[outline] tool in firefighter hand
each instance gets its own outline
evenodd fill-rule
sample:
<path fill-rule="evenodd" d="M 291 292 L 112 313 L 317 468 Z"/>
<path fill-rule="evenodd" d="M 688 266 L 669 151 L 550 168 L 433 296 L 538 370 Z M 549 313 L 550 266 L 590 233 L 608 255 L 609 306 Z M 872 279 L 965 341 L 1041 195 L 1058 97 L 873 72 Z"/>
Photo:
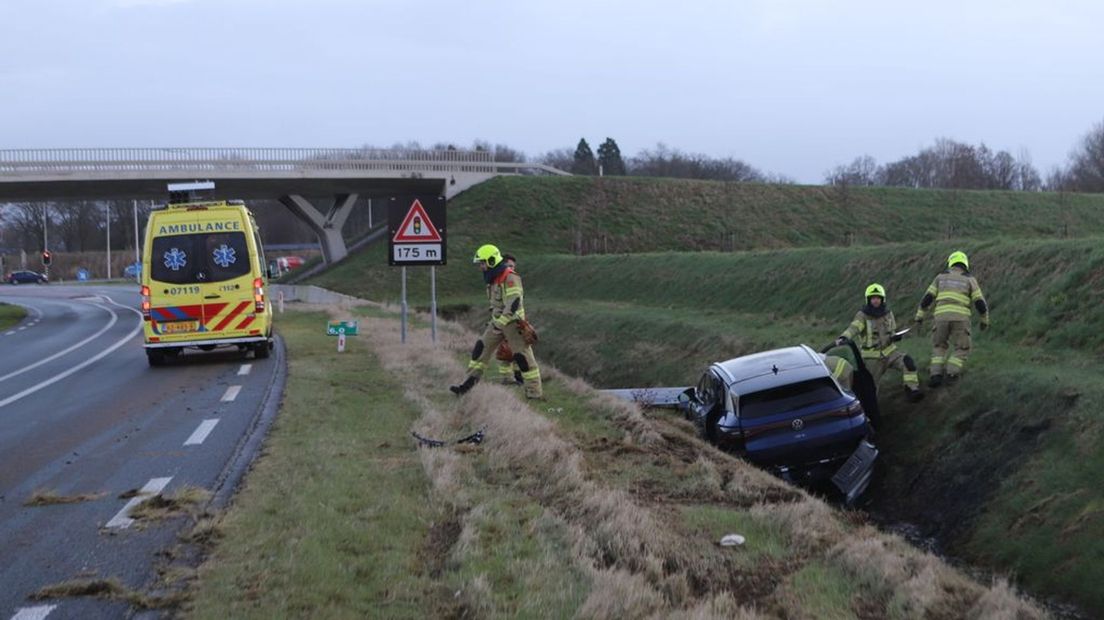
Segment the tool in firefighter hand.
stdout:
<path fill-rule="evenodd" d="M 482 443 L 485 437 L 486 426 L 473 433 L 452 441 L 434 439 L 423 436 L 413 431 L 411 433 L 421 447 L 435 448 L 468 443 L 477 445 Z"/>
<path fill-rule="evenodd" d="M 891 341 L 897 342 L 903 339 L 911 330 L 911 328 L 905 328 L 894 333 L 891 338 Z"/>

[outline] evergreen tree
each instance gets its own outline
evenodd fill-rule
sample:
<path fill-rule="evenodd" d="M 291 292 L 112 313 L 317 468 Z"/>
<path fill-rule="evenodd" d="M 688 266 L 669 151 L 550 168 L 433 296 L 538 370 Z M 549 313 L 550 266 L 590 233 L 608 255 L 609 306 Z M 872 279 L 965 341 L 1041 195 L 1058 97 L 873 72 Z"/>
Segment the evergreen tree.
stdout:
<path fill-rule="evenodd" d="M 575 151 L 573 163 L 570 172 L 579 175 L 597 175 L 597 166 L 593 152 L 585 138 L 581 138 Z"/>
<path fill-rule="evenodd" d="M 603 174 L 609 176 L 622 176 L 626 174 L 626 167 L 619 148 L 616 142 L 611 138 L 608 137 L 598 148 L 598 161 L 601 167 Z"/>

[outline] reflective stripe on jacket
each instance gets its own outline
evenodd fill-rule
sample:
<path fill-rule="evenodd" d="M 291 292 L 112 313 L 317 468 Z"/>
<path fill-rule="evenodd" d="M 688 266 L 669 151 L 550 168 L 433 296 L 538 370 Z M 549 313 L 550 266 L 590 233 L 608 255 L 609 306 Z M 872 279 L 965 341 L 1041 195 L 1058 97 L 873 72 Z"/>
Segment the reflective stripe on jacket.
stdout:
<path fill-rule="evenodd" d="M 492 322 L 499 327 L 503 327 L 513 321 L 526 318 L 523 303 L 523 290 L 521 277 L 509 268 L 499 278 L 488 287 L 488 293 L 491 305 Z"/>
<path fill-rule="evenodd" d="M 983 317 L 987 315 L 987 306 L 977 280 L 967 272 L 958 267 L 954 267 L 936 276 L 927 290 L 916 315 L 916 319 L 922 319 L 934 302 L 932 310 L 936 320 L 953 321 L 969 321 L 975 308 L 980 305 Z"/>
<path fill-rule="evenodd" d="M 880 317 L 869 317 L 864 311 L 860 310 L 855 316 L 849 326 L 840 336 L 856 341 L 860 346 L 863 358 L 876 358 L 887 357 L 896 351 L 897 345 L 891 340 L 896 328 L 896 322 L 893 314 L 890 310 Z"/>

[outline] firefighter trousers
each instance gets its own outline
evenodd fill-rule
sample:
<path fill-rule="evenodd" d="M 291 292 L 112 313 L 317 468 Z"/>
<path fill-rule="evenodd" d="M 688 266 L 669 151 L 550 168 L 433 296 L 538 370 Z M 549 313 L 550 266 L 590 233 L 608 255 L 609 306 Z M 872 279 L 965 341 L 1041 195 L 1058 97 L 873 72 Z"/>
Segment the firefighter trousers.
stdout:
<path fill-rule="evenodd" d="M 877 383 L 881 378 L 888 370 L 893 369 L 901 372 L 903 385 L 911 390 L 919 389 L 919 379 L 917 367 L 911 357 L 899 351 L 895 351 L 887 356 L 881 357 L 864 357 L 863 361 L 867 364 L 868 369 Z"/>
<path fill-rule="evenodd" d="M 514 352 L 514 359 L 523 380 L 525 395 L 529 398 L 541 398 L 543 394 L 540 372 L 531 348 L 524 340 L 516 321 L 499 328 L 492 324 L 487 327 L 482 336 L 473 349 L 468 370 L 468 377 L 481 378 L 488 365 L 494 357 L 498 347 L 504 339 Z"/>
<path fill-rule="evenodd" d="M 932 355 L 930 363 L 930 376 L 937 376 L 945 373 L 951 376 L 956 376 L 960 374 L 971 350 L 971 322 L 959 320 L 952 321 L 942 320 L 935 320 L 931 331 L 932 347 Z"/>

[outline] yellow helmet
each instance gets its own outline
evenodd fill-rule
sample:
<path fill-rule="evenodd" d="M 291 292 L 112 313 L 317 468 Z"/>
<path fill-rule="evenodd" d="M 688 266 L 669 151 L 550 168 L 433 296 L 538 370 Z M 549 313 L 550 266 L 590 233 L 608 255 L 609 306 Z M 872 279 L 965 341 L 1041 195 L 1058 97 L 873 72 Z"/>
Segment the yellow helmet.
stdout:
<path fill-rule="evenodd" d="M 486 262 L 489 267 L 494 267 L 502 261 L 502 257 L 498 247 L 491 244 L 486 244 L 479 247 L 476 252 L 472 262 L 475 263 Z"/>
<path fill-rule="evenodd" d="M 872 283 L 866 288 L 865 293 L 865 298 L 868 299 L 874 296 L 878 296 L 885 300 L 886 296 L 885 290 L 883 286 L 877 283 Z"/>
<path fill-rule="evenodd" d="M 967 256 L 964 252 L 956 251 L 949 255 L 948 260 L 948 268 L 952 267 L 956 264 L 962 264 L 965 269 L 969 270 L 969 265 Z"/>

